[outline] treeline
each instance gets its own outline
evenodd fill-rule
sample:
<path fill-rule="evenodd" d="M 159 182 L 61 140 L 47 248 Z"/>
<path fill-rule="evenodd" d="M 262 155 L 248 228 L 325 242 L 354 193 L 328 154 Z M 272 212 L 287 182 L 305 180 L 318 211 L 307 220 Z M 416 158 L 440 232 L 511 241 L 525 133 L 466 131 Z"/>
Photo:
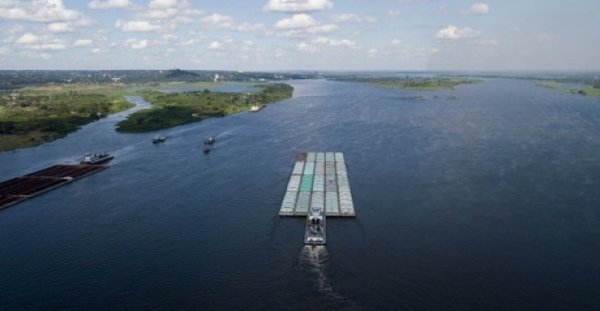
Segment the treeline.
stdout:
<path fill-rule="evenodd" d="M 110 70 L 90 71 L 34 70 L 16 71 L 12 70 L 0 71 L 0 89 L 13 89 L 31 85 L 52 84 L 77 83 L 94 84 L 113 83 L 113 78 L 118 79 L 118 83 L 138 83 L 161 82 L 179 81 L 192 82 L 213 81 L 217 74 L 219 81 L 249 81 L 272 80 L 303 79 L 309 79 L 317 77 L 317 72 L 254 72 L 220 71 L 184 70 L 174 69 L 172 70 Z"/>
<path fill-rule="evenodd" d="M 335 76 L 330 79 L 341 81 L 365 83 L 387 87 L 398 88 L 431 90 L 447 88 L 448 89 L 452 89 L 457 86 L 463 84 L 477 83 L 479 81 L 475 79 L 462 78 L 456 77 L 431 77 L 415 76 L 393 77 L 381 77 L 349 75 L 344 75 L 342 76 Z"/>
<path fill-rule="evenodd" d="M 83 125 L 107 115 L 134 106 L 123 98 L 116 98 L 112 96 L 103 94 L 88 94 L 71 91 L 54 93 L 32 92 L 25 91 L 19 92 L 0 91 L 0 135 L 20 135 L 32 132 L 40 132 L 51 138 L 61 137 L 75 130 Z"/>
<path fill-rule="evenodd" d="M 267 104 L 290 98 L 293 92 L 293 88 L 286 84 L 275 83 L 271 84 L 263 84 L 256 86 L 261 90 L 254 93 L 228 92 L 213 92 L 208 90 L 180 93 L 165 93 L 154 91 L 142 91 L 143 99 L 153 104 L 152 108 L 136 112 L 117 124 L 117 130 L 121 132 L 143 132 L 163 129 L 198 121 L 212 117 L 219 117 L 247 110 L 253 105 L 260 105 Z"/>

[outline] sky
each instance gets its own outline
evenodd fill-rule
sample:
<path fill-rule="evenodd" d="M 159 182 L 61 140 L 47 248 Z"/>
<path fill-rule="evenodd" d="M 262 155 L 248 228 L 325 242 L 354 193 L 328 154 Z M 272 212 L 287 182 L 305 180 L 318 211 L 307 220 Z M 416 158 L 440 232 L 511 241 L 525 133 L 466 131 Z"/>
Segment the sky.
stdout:
<path fill-rule="evenodd" d="M 464 0 L 162 0 L 0 0 L 0 69 L 191 69 L 256 71 L 265 70 L 459 70 L 463 71 L 516 70 L 600 70 L 600 0 L 488 0 L 483 2 Z"/>

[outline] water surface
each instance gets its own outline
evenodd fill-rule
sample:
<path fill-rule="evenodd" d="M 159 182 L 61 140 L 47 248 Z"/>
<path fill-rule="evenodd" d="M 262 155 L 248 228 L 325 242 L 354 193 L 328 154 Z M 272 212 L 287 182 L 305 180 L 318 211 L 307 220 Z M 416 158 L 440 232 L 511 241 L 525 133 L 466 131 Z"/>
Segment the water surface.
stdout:
<path fill-rule="evenodd" d="M 0 309 L 183 309 L 304 310 L 309 309 L 452 310 L 597 310 L 600 293 L 600 100 L 536 87 L 532 81 L 491 79 L 478 84 L 461 86 L 455 91 L 419 92 L 383 89 L 360 84 L 323 81 L 293 81 L 294 97 L 255 114 L 244 113 L 160 131 L 169 138 L 164 144 L 154 145 L 149 140 L 158 133 L 118 134 L 112 128 L 126 113 L 100 120 L 60 140 L 32 148 L 0 153 L 0 176 L 3 180 L 56 163 L 73 162 L 86 152 L 107 151 L 117 155 L 107 170 L 0 212 Z M 296 153 L 311 150 L 344 152 L 357 213 L 356 219 L 328 219 L 328 246 L 314 249 L 303 247 L 303 220 L 276 217 Z M 218 141 L 210 155 L 202 155 L 202 139 L 212 134 Z"/>

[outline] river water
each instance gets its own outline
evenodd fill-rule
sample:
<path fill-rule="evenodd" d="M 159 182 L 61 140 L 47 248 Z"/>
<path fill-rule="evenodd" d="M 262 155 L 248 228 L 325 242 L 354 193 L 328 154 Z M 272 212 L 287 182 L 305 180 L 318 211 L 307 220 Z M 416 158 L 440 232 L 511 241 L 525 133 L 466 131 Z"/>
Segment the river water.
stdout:
<path fill-rule="evenodd" d="M 253 114 L 244 113 L 160 131 L 169 138 L 164 144 L 154 145 L 149 140 L 158 133 L 118 134 L 113 125 L 130 112 L 117 114 L 87 126 L 61 140 L 28 149 L 0 153 L 0 179 L 5 179 L 58 163 L 75 163 L 84 153 L 107 151 L 116 156 L 107 170 L 0 212 L 0 309 L 94 309 L 153 310 L 168 309 L 229 310 L 317 310 L 322 309 L 365 310 L 598 310 L 600 289 L 600 100 L 537 87 L 530 80 L 490 79 L 478 84 L 460 86 L 454 91 L 420 92 L 382 89 L 365 85 L 318 80 L 290 81 L 295 88 L 294 97 Z M 296 154 L 303 151 L 344 151 L 357 215 L 356 219 L 328 219 L 328 245 L 320 248 L 303 247 L 303 219 L 278 218 L 277 214 Z M 210 155 L 202 155 L 202 139 L 211 134 L 218 141 Z M 140 98 L 132 97 L 140 109 L 147 105 Z"/>

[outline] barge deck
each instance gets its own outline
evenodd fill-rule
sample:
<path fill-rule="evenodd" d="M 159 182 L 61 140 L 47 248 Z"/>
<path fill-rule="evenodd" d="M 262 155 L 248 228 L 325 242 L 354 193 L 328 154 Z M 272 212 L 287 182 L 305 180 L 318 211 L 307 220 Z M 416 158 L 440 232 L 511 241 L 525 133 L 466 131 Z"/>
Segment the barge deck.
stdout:
<path fill-rule="evenodd" d="M 0 182 L 0 210 L 36 196 L 74 181 L 85 177 L 103 170 L 108 166 L 100 165 L 55 165 L 44 169 L 19 177 Z"/>
<path fill-rule="evenodd" d="M 279 216 L 299 216 L 306 217 L 309 211 L 314 207 L 324 207 L 325 216 L 330 217 L 355 217 L 355 211 L 344 158 L 343 153 L 339 152 L 309 152 L 298 154 L 279 212 Z"/>

